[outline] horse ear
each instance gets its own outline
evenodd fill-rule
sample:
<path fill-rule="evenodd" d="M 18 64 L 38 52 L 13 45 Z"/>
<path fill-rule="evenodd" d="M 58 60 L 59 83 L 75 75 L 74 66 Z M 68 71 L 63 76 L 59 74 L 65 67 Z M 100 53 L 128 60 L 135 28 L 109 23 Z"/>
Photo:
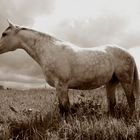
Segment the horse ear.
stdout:
<path fill-rule="evenodd" d="M 8 18 L 7 21 L 9 23 L 9 27 L 14 28 L 14 25 Z"/>

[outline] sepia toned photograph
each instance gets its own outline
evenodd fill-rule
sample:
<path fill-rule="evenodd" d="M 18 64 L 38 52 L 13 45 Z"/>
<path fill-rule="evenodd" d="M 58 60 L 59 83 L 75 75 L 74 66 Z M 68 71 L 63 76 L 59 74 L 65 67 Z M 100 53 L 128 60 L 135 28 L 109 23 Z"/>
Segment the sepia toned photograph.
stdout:
<path fill-rule="evenodd" d="M 140 61 L 140 0 L 0 0 L 0 140 L 140 140 L 140 93 L 139 89 Z"/>

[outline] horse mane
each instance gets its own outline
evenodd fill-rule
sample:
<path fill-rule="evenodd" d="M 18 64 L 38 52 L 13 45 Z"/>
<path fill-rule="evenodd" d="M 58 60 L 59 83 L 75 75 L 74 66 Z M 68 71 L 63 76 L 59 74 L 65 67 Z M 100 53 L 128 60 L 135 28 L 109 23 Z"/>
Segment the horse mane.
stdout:
<path fill-rule="evenodd" d="M 37 34 L 42 38 L 47 38 L 47 40 L 56 40 L 56 38 L 48 34 L 40 32 L 41 31 L 37 31 L 33 29 L 23 27 L 23 28 L 20 29 L 22 30 L 29 31 L 33 32 Z"/>

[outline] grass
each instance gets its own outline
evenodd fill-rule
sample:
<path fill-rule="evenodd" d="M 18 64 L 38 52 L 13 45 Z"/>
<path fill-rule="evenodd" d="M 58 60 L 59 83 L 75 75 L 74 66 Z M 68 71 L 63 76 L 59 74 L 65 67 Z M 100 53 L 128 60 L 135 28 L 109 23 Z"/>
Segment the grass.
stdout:
<path fill-rule="evenodd" d="M 94 90 L 90 91 L 82 91 L 70 90 L 69 94 L 71 105 L 72 105 L 71 114 L 66 120 L 59 115 L 58 103 L 55 92 L 54 90 L 29 90 L 25 91 L 7 90 L 1 90 L 0 93 L 0 140 L 62 140 L 116 140 L 140 140 L 140 108 L 138 108 L 137 114 L 133 117 L 129 115 L 129 109 L 127 104 L 126 99 L 122 90 L 118 89 L 116 94 L 117 98 L 117 104 L 115 107 L 115 117 L 109 116 L 107 112 L 107 104 L 105 90 L 104 88 Z"/>

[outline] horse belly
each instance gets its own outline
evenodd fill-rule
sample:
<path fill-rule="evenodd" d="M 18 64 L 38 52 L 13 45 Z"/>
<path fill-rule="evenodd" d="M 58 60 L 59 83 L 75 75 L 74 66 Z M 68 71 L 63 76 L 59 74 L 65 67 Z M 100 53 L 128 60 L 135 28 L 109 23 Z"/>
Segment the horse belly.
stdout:
<path fill-rule="evenodd" d="M 109 74 L 111 75 L 107 75 L 102 77 L 96 77 L 91 80 L 84 81 L 80 80 L 82 81 L 76 80 L 74 80 L 69 83 L 69 88 L 74 89 L 79 89 L 84 90 L 85 88 L 85 90 L 98 88 L 99 87 L 105 84 L 109 81 L 110 81 L 110 80 L 112 76 L 112 74 Z"/>
<path fill-rule="evenodd" d="M 87 66 L 86 64 L 81 67 L 77 69 L 77 73 L 75 75 L 69 83 L 69 88 L 76 89 L 83 89 L 81 90 L 88 89 L 94 89 L 99 87 L 103 85 L 109 81 L 111 80 L 109 79 L 111 79 L 114 72 L 114 66 L 112 62 L 112 61 L 105 60 L 101 62 L 97 65 L 95 64 Z"/>

